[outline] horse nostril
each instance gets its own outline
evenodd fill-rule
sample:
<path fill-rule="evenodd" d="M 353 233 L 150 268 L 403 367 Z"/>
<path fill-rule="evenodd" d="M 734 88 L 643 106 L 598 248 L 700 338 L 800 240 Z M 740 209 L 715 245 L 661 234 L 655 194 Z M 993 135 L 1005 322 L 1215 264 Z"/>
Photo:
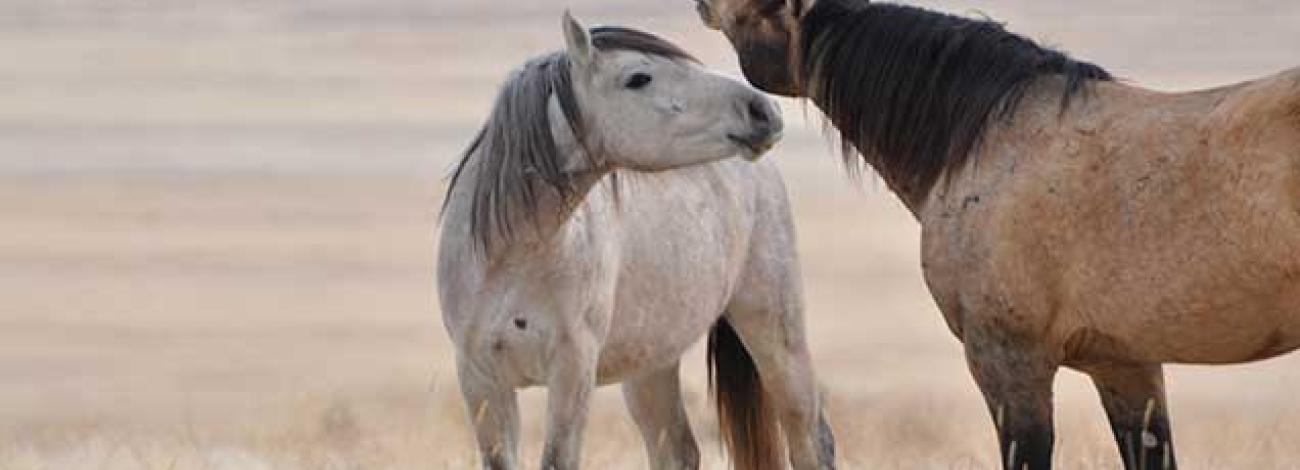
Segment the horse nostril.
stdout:
<path fill-rule="evenodd" d="M 760 100 L 749 101 L 748 108 L 749 117 L 757 124 L 768 124 L 772 121 L 767 106 Z"/>

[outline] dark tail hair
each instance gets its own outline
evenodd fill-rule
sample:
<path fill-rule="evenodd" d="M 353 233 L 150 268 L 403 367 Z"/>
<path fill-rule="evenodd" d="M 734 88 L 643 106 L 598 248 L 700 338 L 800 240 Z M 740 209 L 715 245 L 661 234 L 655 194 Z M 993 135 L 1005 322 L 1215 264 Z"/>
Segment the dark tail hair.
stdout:
<path fill-rule="evenodd" d="M 776 470 L 784 468 L 782 461 L 783 450 L 780 439 L 781 435 L 776 417 L 767 401 L 760 376 L 752 358 L 734 329 L 724 315 L 711 329 L 707 343 L 708 371 L 710 387 L 715 397 L 721 435 L 732 461 L 732 468 L 740 470 Z"/>

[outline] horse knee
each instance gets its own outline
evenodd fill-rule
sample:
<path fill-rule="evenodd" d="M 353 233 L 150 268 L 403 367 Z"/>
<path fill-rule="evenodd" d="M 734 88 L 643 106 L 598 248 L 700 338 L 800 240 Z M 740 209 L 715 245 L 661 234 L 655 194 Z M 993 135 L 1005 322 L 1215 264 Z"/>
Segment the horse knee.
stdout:
<path fill-rule="evenodd" d="M 997 428 L 1003 468 L 1019 470 L 1025 468 L 1034 470 L 1051 468 L 1051 460 L 1054 438 L 1052 411 L 1052 384 L 1057 366 L 1033 348 L 1012 346 L 1004 342 L 989 344 L 972 343 L 967 341 L 967 358 L 972 373 L 984 396 Z"/>
<path fill-rule="evenodd" d="M 477 379 L 462 369 L 460 384 L 478 446 L 483 468 L 490 470 L 510 470 L 516 468 L 516 456 L 518 439 L 519 419 L 515 389 L 499 384 Z"/>
<path fill-rule="evenodd" d="M 558 333 L 550 350 L 547 386 L 547 407 L 546 440 L 541 468 L 545 470 L 564 470 L 577 468 L 580 460 L 580 446 L 590 407 L 590 399 L 596 385 L 597 365 L 600 345 L 595 337 L 577 328 Z"/>
<path fill-rule="evenodd" d="M 682 397 L 677 364 L 670 367 L 623 383 L 623 391 L 626 405 L 641 434 L 652 470 L 696 470 L 699 466 L 699 449 L 689 423 Z"/>

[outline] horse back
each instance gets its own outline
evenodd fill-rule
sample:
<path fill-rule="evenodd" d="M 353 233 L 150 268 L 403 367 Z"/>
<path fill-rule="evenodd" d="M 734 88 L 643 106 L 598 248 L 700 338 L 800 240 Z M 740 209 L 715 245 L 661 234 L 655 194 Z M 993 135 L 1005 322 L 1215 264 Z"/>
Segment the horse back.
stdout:
<path fill-rule="evenodd" d="M 1207 118 L 1207 124 L 1217 131 L 1225 145 L 1256 146 L 1278 145 L 1281 151 L 1290 151 L 1292 158 L 1300 158 L 1300 67 L 1265 78 L 1238 85 L 1218 103 Z"/>

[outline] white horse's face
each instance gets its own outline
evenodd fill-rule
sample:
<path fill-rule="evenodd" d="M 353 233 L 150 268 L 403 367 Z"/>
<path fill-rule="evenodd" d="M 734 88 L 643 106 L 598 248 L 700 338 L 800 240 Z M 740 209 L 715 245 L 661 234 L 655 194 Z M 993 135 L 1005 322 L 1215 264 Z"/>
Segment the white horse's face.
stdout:
<path fill-rule="evenodd" d="M 694 62 L 623 50 L 602 51 L 593 46 L 587 29 L 565 14 L 565 31 L 575 97 L 584 119 L 587 144 L 605 154 L 608 165 L 643 170 L 662 170 L 738 157 L 754 160 L 760 157 L 781 138 L 783 123 L 777 106 L 770 98 L 746 84 L 707 70 Z"/>

